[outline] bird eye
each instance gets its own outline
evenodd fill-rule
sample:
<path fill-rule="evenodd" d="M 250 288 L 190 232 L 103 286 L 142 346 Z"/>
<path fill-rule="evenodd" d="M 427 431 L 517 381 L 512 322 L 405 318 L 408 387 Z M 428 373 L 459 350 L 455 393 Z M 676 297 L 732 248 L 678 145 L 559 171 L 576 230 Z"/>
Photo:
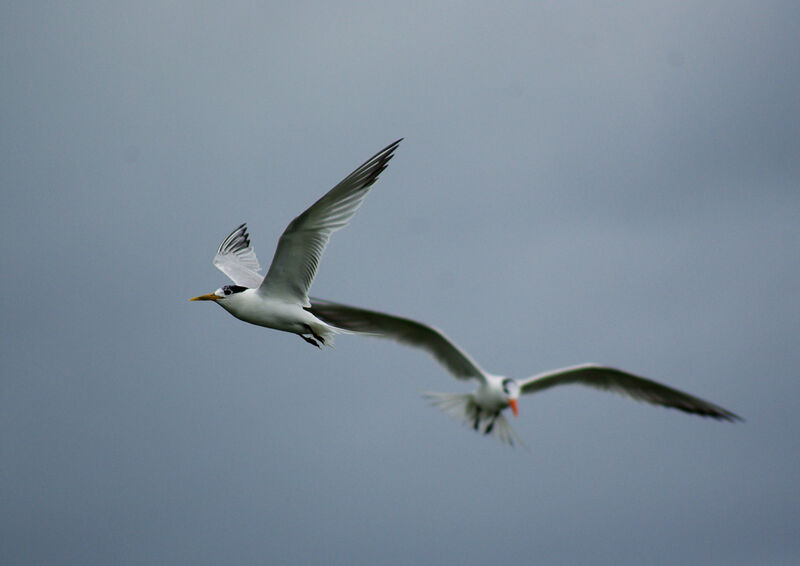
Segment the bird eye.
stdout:
<path fill-rule="evenodd" d="M 503 389 L 506 394 L 511 398 L 515 398 L 519 395 L 520 391 L 519 386 L 515 380 L 511 379 L 506 379 L 503 383 Z"/>
<path fill-rule="evenodd" d="M 231 288 L 228 286 L 224 286 L 223 288 L 223 292 L 225 296 L 229 296 L 232 292 Z"/>

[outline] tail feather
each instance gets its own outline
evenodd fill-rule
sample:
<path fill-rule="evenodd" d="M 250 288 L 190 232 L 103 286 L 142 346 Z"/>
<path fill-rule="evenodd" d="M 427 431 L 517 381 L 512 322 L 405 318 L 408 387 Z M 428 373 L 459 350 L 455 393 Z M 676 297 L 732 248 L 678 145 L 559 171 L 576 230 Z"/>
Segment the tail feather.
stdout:
<path fill-rule="evenodd" d="M 454 418 L 469 421 L 475 418 L 477 412 L 477 408 L 471 394 L 461 394 L 428 392 L 424 392 L 423 396 L 431 402 L 431 404 Z"/>
<path fill-rule="evenodd" d="M 515 442 L 524 448 L 527 448 L 503 414 L 501 413 L 497 418 L 495 424 L 495 428 L 498 438 L 504 443 L 513 446 Z"/>
<path fill-rule="evenodd" d="M 328 324 L 322 334 L 323 339 L 326 346 L 333 347 L 334 345 L 336 335 L 342 332 L 341 330 Z"/>

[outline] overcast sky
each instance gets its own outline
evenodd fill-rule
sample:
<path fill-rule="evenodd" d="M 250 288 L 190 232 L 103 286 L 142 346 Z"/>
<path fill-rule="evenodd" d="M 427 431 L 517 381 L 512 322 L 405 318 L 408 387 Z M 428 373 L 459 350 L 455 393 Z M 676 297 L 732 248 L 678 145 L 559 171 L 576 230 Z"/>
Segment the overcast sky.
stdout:
<path fill-rule="evenodd" d="M 800 563 L 800 346 L 800 7 L 795 1 L 656 2 L 375 3 L 3 2 L 0 8 L 0 202 L 2 338 L 0 351 L 0 562 L 9 566 L 37 564 L 295 564 L 792 565 Z M 247 325 L 212 304 L 187 302 L 228 282 L 210 261 L 227 232 L 246 220 L 263 266 L 288 222 L 368 157 L 400 136 L 406 138 L 350 225 L 333 236 L 311 291 L 315 296 L 417 318 L 440 327 L 489 371 L 518 378 L 583 361 L 627 368 L 742 414 L 746 423 L 720 423 L 571 386 L 522 399 L 514 427 L 529 449 L 508 448 L 435 410 L 421 396 L 422 391 L 470 391 L 421 352 L 373 339 L 340 335 L 334 349 L 316 350 L 296 336 Z"/>

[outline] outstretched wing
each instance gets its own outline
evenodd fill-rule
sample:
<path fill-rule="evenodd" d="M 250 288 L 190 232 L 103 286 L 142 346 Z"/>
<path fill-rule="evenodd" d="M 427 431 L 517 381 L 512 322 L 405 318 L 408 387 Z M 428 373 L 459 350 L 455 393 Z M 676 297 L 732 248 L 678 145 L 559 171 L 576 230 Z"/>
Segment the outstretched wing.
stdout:
<path fill-rule="evenodd" d="M 391 339 L 403 344 L 420 348 L 432 355 L 439 362 L 456 378 L 485 380 L 485 373 L 465 352 L 460 349 L 441 332 L 435 328 L 410 319 L 311 298 L 311 306 L 306 309 L 325 322 L 343 330 Z"/>
<path fill-rule="evenodd" d="M 212 263 L 237 285 L 255 289 L 261 285 L 264 276 L 259 274 L 260 266 L 258 260 L 250 242 L 247 226 L 243 223 L 227 236 L 220 246 Z"/>
<path fill-rule="evenodd" d="M 570 384 L 579 384 L 617 393 L 640 401 L 677 409 L 685 412 L 732 422 L 743 419 L 737 415 L 721 407 L 688 394 L 653 381 L 618 369 L 592 364 L 584 364 L 546 372 L 532 377 L 520 382 L 521 392 L 525 394 L 534 393 L 556 386 Z"/>
<path fill-rule="evenodd" d="M 319 262 L 332 232 L 347 225 L 363 201 L 370 187 L 386 167 L 401 139 L 389 145 L 364 163 L 289 224 L 280 239 L 268 272 L 258 291 L 266 295 L 279 296 L 308 305 L 307 293 L 316 274 Z"/>

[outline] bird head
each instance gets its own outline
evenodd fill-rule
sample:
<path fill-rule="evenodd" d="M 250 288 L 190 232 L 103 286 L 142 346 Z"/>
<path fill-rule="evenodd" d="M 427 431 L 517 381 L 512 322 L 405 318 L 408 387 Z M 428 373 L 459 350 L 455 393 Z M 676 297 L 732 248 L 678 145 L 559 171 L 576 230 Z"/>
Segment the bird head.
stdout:
<path fill-rule="evenodd" d="M 513 379 L 509 378 L 505 378 L 502 383 L 503 394 L 505 395 L 505 399 L 516 418 L 518 415 L 518 410 L 517 399 L 520 393 L 520 388 L 517 382 Z"/>
<path fill-rule="evenodd" d="M 235 285 L 226 285 L 216 290 L 214 293 L 212 293 L 198 296 L 190 299 L 190 301 L 223 301 L 227 298 L 237 293 L 239 293 L 247 289 L 246 287 Z"/>

